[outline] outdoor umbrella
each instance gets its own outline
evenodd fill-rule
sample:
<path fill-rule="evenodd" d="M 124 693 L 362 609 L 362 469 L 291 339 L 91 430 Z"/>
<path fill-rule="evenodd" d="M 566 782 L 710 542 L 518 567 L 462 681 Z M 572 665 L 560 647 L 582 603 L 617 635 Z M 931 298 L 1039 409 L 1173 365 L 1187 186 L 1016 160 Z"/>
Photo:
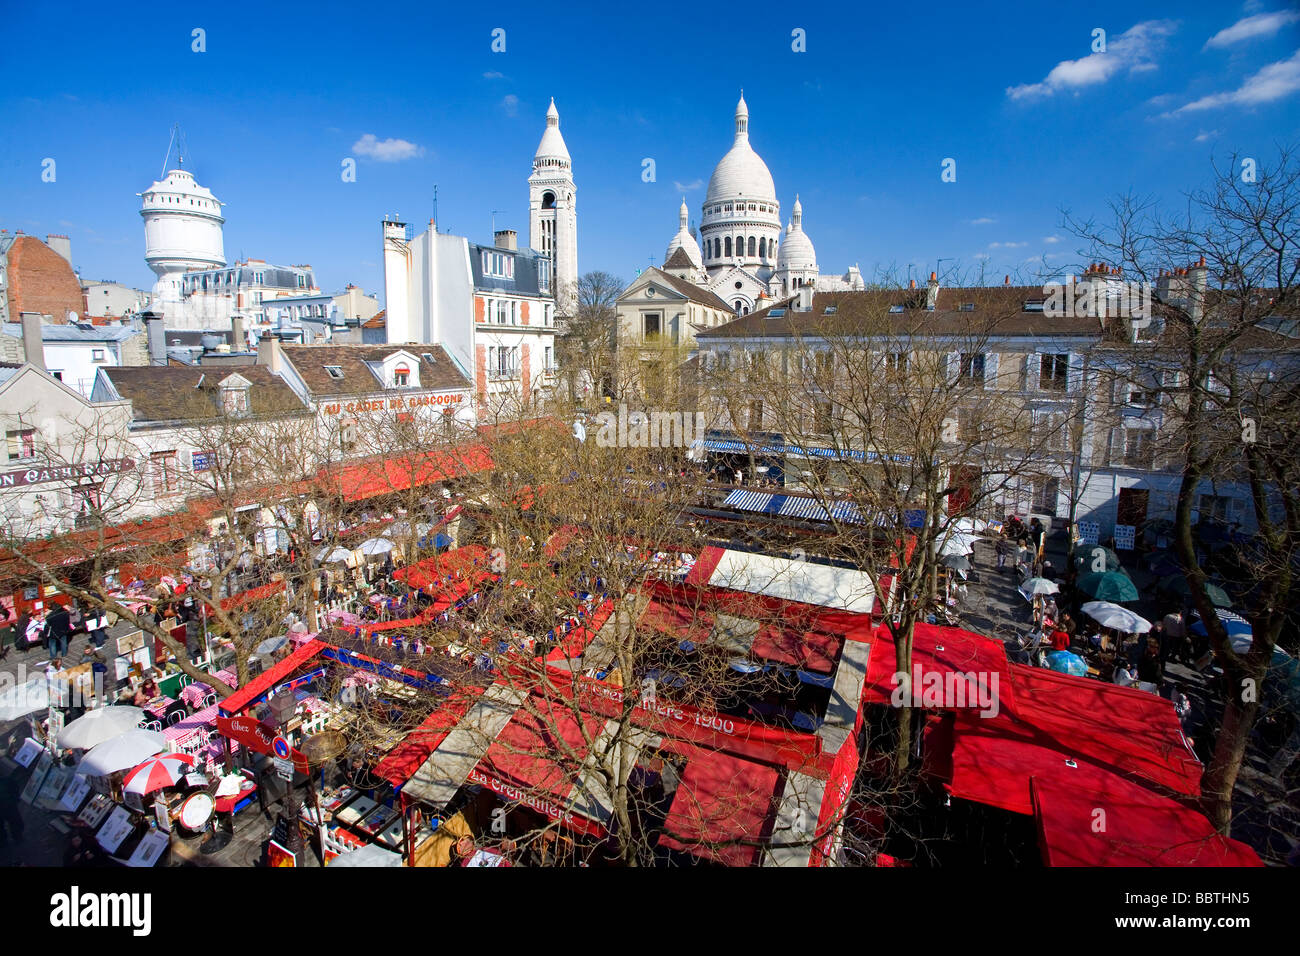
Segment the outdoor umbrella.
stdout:
<path fill-rule="evenodd" d="M 946 553 L 941 560 L 942 564 L 951 569 L 965 571 L 970 570 L 971 566 L 970 558 L 963 554 Z"/>
<path fill-rule="evenodd" d="M 46 710 L 50 705 L 48 682 L 42 678 L 12 687 L 0 694 L 0 722 L 19 719 L 39 710 Z"/>
<path fill-rule="evenodd" d="M 1218 610 L 1217 615 L 1225 630 L 1230 637 L 1249 635 L 1253 637 L 1253 629 L 1248 621 L 1243 617 L 1230 611 Z M 1208 628 L 1204 621 L 1198 618 L 1189 628 L 1192 632 L 1202 636 L 1208 636 Z"/>
<path fill-rule="evenodd" d="M 1084 546 L 1077 551 L 1074 557 L 1076 568 L 1081 572 L 1087 573 L 1099 570 L 1104 571 L 1121 571 L 1122 567 L 1119 557 L 1112 549 L 1102 546 Z"/>
<path fill-rule="evenodd" d="M 1069 651 L 1054 651 L 1046 654 L 1046 663 L 1048 668 L 1058 672 L 1081 677 L 1087 675 L 1087 666 L 1083 658 Z"/>
<path fill-rule="evenodd" d="M 1060 589 L 1056 582 L 1039 577 L 1026 580 L 1020 590 L 1028 596 L 1035 596 L 1053 594 L 1058 593 Z"/>
<path fill-rule="evenodd" d="M 940 549 L 941 555 L 956 554 L 968 554 L 973 552 L 975 537 L 962 533 L 955 533 L 944 542 Z"/>
<path fill-rule="evenodd" d="M 961 517 L 951 526 L 960 532 L 978 533 L 984 533 L 988 527 L 988 523 L 986 520 L 972 517 Z"/>
<path fill-rule="evenodd" d="M 367 557 L 386 554 L 394 550 L 395 546 L 394 542 L 387 538 L 381 537 L 377 537 L 366 540 L 362 543 L 358 550 Z"/>
<path fill-rule="evenodd" d="M 1117 605 L 1103 600 L 1084 603 L 1080 610 L 1103 626 L 1125 633 L 1147 633 L 1151 628 L 1151 623 L 1135 613 Z"/>
<path fill-rule="evenodd" d="M 66 749 L 89 749 L 136 728 L 145 715 L 141 708 L 130 706 L 106 706 L 88 712 L 83 716 L 67 724 L 59 734 L 57 740 L 59 747 Z"/>
<path fill-rule="evenodd" d="M 279 636 L 264 640 L 256 647 L 254 653 L 258 656 L 269 656 L 285 646 L 288 642 L 287 636 Z"/>
<path fill-rule="evenodd" d="M 99 744 L 86 753 L 78 765 L 77 775 L 107 776 L 117 771 L 128 769 L 163 750 L 167 741 L 162 733 L 137 729 L 132 730 Z"/>
<path fill-rule="evenodd" d="M 1190 595 L 1190 588 L 1185 576 L 1181 574 L 1174 574 L 1164 578 L 1160 582 L 1160 588 L 1177 595 L 1184 596 Z M 1207 581 L 1205 585 L 1206 594 L 1217 608 L 1230 608 L 1233 602 L 1222 588 Z"/>
<path fill-rule="evenodd" d="M 384 535 L 402 536 L 406 536 L 411 534 L 412 523 L 408 520 L 404 519 L 395 522 L 386 529 Z M 428 533 L 432 529 L 432 525 L 428 522 L 422 521 L 416 521 L 415 526 L 417 536 L 422 536 Z"/>
<path fill-rule="evenodd" d="M 196 759 L 195 755 L 183 753 L 169 753 L 147 759 L 128 772 L 123 779 L 123 792 L 143 795 L 177 784 L 183 775 L 194 766 Z"/>
<path fill-rule="evenodd" d="M 351 560 L 352 555 L 350 551 L 341 547 L 336 547 L 332 549 L 324 548 L 317 552 L 316 559 L 319 563 L 325 564 L 332 563 L 346 563 Z"/>
<path fill-rule="evenodd" d="M 1116 571 L 1090 573 L 1079 577 L 1075 583 L 1077 589 L 1100 601 L 1119 602 L 1137 600 L 1139 596 L 1135 585 L 1127 575 Z"/>

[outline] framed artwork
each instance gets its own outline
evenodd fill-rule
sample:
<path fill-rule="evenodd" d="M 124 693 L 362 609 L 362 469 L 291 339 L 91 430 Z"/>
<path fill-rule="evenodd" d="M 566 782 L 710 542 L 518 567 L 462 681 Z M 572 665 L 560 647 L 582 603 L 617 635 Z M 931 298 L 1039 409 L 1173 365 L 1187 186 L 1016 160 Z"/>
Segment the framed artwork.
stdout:
<path fill-rule="evenodd" d="M 157 864 L 170 842 L 170 837 L 168 833 L 158 830 L 151 829 L 140 841 L 134 852 L 127 861 L 126 865 L 132 867 L 151 867 Z"/>
<path fill-rule="evenodd" d="M 61 808 L 74 813 L 80 809 L 82 803 L 90 793 L 90 784 L 86 777 L 74 775 L 67 785 L 59 801 Z"/>
<path fill-rule="evenodd" d="M 296 867 L 296 855 L 272 839 L 268 845 L 267 854 L 269 867 Z"/>
<path fill-rule="evenodd" d="M 95 838 L 105 850 L 110 854 L 116 851 L 135 828 L 130 813 L 125 807 L 117 806 L 98 830 Z"/>
<path fill-rule="evenodd" d="M 78 815 L 79 820 L 92 829 L 98 827 L 115 805 L 107 794 L 95 794 Z M 80 780 L 86 780 L 83 776 Z"/>

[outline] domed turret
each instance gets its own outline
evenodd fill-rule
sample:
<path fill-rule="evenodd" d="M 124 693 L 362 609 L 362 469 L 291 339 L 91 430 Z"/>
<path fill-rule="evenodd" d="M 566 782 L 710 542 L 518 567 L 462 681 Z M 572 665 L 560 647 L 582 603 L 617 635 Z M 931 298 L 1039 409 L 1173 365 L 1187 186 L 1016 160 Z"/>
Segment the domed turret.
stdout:
<path fill-rule="evenodd" d="M 154 183 L 143 193 L 141 213 L 146 229 L 146 262 L 159 278 L 152 291 L 155 299 L 170 302 L 180 302 L 180 275 L 186 271 L 218 268 L 227 265 L 224 253 L 222 203 L 206 188 L 197 183 L 192 174 L 181 167 L 169 171 L 163 179 Z"/>
<path fill-rule="evenodd" d="M 776 202 L 776 194 L 773 179 L 765 163 L 750 146 L 748 132 L 748 108 L 742 94 L 735 111 L 735 135 L 733 146 L 718 163 L 711 177 L 706 196 L 706 203 L 743 196 L 748 199 Z"/>
<path fill-rule="evenodd" d="M 750 272 L 760 281 L 766 281 L 775 263 L 781 229 L 780 210 L 772 177 L 765 163 L 752 148 L 749 141 L 749 111 L 742 92 L 734 114 L 735 130 L 733 145 L 715 167 L 707 189 L 700 229 L 703 246 L 702 259 L 711 276 L 716 277 L 735 265 Z"/>
<path fill-rule="evenodd" d="M 695 268 L 701 268 L 702 260 L 700 248 L 694 236 L 689 229 L 689 211 L 684 196 L 679 211 L 679 230 L 670 242 L 665 253 L 664 262 L 668 263 L 675 251 L 682 248 Z"/>
<path fill-rule="evenodd" d="M 817 272 L 815 249 L 810 239 L 802 229 L 802 206 L 796 195 L 791 219 L 778 253 L 777 272 Z"/>
<path fill-rule="evenodd" d="M 552 97 L 546 116 L 546 127 L 534 157 L 534 169 L 546 166 L 556 166 L 566 168 L 571 167 L 571 159 L 565 142 L 559 128 L 559 114 Z"/>

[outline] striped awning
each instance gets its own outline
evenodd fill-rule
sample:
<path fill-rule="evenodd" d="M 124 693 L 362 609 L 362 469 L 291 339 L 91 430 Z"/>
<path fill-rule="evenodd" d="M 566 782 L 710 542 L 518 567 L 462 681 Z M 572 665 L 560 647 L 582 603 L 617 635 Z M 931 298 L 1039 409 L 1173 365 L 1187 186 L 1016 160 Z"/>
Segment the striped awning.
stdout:
<path fill-rule="evenodd" d="M 830 515 L 815 498 L 801 495 L 775 494 L 738 489 L 728 494 L 721 506 L 753 512 L 801 519 L 828 522 L 833 519 L 847 523 L 864 523 L 860 510 L 853 502 L 837 502 L 832 506 Z"/>

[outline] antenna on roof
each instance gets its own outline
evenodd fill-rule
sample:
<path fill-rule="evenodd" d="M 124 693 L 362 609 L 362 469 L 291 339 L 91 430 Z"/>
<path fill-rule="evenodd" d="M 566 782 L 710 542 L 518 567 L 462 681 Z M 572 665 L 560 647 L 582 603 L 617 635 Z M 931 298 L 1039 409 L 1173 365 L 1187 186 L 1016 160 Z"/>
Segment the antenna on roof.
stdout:
<path fill-rule="evenodd" d="M 176 146 L 179 167 L 183 168 L 185 159 L 188 155 L 188 149 L 184 134 L 179 123 L 175 123 L 172 128 L 169 143 L 159 179 L 165 178 L 173 145 Z"/>
<path fill-rule="evenodd" d="M 437 233 L 437 223 L 438 219 L 437 206 L 437 193 L 438 189 L 437 184 L 433 184 L 433 231 Z"/>

